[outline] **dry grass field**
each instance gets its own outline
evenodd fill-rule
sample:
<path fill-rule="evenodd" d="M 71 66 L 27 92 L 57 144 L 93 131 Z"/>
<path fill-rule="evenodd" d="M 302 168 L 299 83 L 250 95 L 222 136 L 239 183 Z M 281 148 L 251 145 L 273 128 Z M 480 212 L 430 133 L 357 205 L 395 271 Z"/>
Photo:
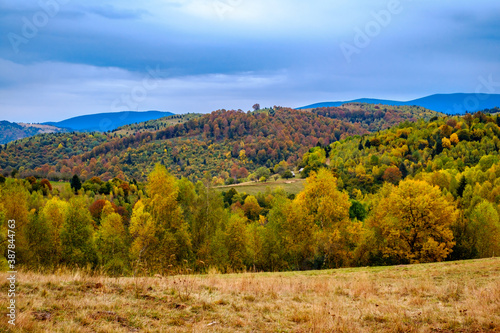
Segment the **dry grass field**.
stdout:
<path fill-rule="evenodd" d="M 6 319 L 7 282 L 1 282 L 2 317 L 0 331 L 29 332 L 496 332 L 500 331 L 500 258 L 391 267 L 354 268 L 319 271 L 276 273 L 211 274 L 194 276 L 175 276 L 139 278 L 116 278 L 86 275 L 81 272 L 64 271 L 54 275 L 46 275 L 30 272 L 18 272 L 18 317 L 16 329 L 11 330 Z M 6 273 L 0 273 L 0 281 L 6 281 Z"/>

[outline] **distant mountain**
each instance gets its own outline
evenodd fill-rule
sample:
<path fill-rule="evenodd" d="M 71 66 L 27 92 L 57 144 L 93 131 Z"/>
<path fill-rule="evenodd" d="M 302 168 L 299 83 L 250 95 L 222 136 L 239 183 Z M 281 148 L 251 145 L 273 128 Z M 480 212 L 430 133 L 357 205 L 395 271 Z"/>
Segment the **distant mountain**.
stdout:
<path fill-rule="evenodd" d="M 325 107 L 337 107 L 347 103 L 358 103 L 381 104 L 398 106 L 411 105 L 419 106 L 428 109 L 448 114 L 463 114 L 467 111 L 470 112 L 474 112 L 495 107 L 500 106 L 500 94 L 477 94 L 457 93 L 455 94 L 437 94 L 405 102 L 401 101 L 387 100 L 365 98 L 348 101 L 326 102 L 312 104 L 304 107 L 300 107 L 297 109 L 307 109 Z"/>
<path fill-rule="evenodd" d="M 143 122 L 160 118 L 173 115 L 171 112 L 151 111 L 138 112 L 132 111 L 122 111 L 124 112 L 103 113 L 93 114 L 74 117 L 58 122 L 46 122 L 45 125 L 51 125 L 76 131 L 84 131 L 88 132 L 93 131 L 98 131 L 102 132 L 111 131 L 119 127 L 135 123 Z"/>
<path fill-rule="evenodd" d="M 53 126 L 47 125 L 35 124 L 13 123 L 6 121 L 0 121 L 0 144 L 4 144 L 12 141 L 36 135 L 36 134 L 45 133 L 66 132 L 67 130 Z"/>

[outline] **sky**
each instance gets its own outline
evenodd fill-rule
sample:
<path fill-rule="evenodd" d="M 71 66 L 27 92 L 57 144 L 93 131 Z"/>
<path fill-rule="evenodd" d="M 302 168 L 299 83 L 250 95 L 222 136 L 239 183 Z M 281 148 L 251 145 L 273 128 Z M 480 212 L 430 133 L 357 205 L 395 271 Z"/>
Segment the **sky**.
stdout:
<path fill-rule="evenodd" d="M 153 0 L 149 1 L 71 0 L 0 0 L 0 120 L 31 122 L 58 121 L 79 115 L 104 112 L 158 110 L 179 113 L 196 112 L 205 113 L 220 109 L 250 110 L 253 104 L 298 107 L 318 102 L 370 98 L 409 100 L 437 93 L 475 92 L 485 80 L 500 83 L 500 1 L 482 0 L 340 0 Z M 493 84 L 485 92 L 500 93 L 500 84 Z"/>

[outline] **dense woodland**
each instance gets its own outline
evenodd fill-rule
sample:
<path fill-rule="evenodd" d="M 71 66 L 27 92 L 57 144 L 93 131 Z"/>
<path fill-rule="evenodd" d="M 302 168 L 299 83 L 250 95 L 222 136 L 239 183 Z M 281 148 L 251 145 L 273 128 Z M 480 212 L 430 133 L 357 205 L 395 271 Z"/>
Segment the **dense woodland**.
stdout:
<path fill-rule="evenodd" d="M 33 176 L 53 180 L 69 180 L 75 173 L 85 180 L 95 176 L 107 180 L 117 177 L 124 180 L 144 181 L 156 163 L 162 163 L 176 177 L 187 177 L 193 181 L 202 179 L 207 170 L 221 182 L 229 183 L 241 181 L 261 167 L 271 168 L 282 160 L 291 165 L 295 164 L 309 148 L 318 144 L 326 145 L 352 135 L 376 131 L 404 120 L 429 119 L 439 113 L 416 107 L 399 107 L 377 106 L 372 111 L 369 106 L 353 105 L 353 112 L 346 108 L 324 108 L 309 112 L 278 107 L 250 112 L 220 110 L 204 116 L 189 114 L 182 118 L 168 117 L 122 128 L 113 133 L 73 133 L 53 135 L 41 135 L 0 146 L 0 168 L 7 173 L 17 170 L 21 177 Z M 125 135 L 131 131 L 136 131 L 131 135 Z M 173 126 L 176 121 L 183 122 Z M 369 121 L 372 125 L 366 126 Z"/>
<path fill-rule="evenodd" d="M 294 134 L 308 147 L 296 161 L 288 159 L 284 149 L 274 157 L 269 153 L 258 173 L 282 173 L 295 168 L 302 168 L 301 176 L 307 177 L 305 189 L 296 196 L 278 190 L 253 196 L 232 189 L 221 193 L 214 188 L 221 176 L 207 166 L 201 179 L 194 181 L 185 177 L 176 178 L 159 159 L 144 182 L 124 178 L 119 172 L 107 181 L 96 174 L 74 174 L 69 184 L 54 186 L 48 180 L 13 172 L 13 177 L 0 177 L 0 196 L 1 250 L 4 254 L 12 241 L 5 231 L 7 219 L 16 219 L 16 247 L 18 264 L 51 270 L 61 265 L 94 268 L 113 275 L 132 274 L 166 274 L 180 268 L 201 272 L 216 269 L 222 272 L 248 270 L 274 271 L 353 266 L 400 264 L 486 257 L 500 254 L 500 137 L 500 118 L 480 112 L 459 117 L 434 117 L 429 120 L 408 121 L 386 130 L 371 134 L 353 135 L 357 127 L 301 110 L 297 117 L 289 110 L 282 114 L 275 110 L 284 126 L 266 126 L 274 115 L 266 113 L 218 112 L 157 132 L 119 139 L 99 145 L 80 156 L 84 162 L 111 152 L 119 159 L 120 143 L 135 158 L 131 151 L 148 151 L 147 147 L 187 133 L 200 136 L 213 145 L 227 137 L 250 138 L 245 144 L 225 153 L 233 159 L 257 165 L 259 145 L 277 142 L 270 133 L 276 133 L 279 145 L 291 135 L 284 125 L 297 128 Z M 347 132 L 321 132 L 322 125 L 342 126 Z M 257 150 L 256 156 L 246 153 L 247 145 Z M 316 132 L 315 118 L 323 121 Z M 320 140 L 312 135 L 312 131 L 323 135 Z"/>

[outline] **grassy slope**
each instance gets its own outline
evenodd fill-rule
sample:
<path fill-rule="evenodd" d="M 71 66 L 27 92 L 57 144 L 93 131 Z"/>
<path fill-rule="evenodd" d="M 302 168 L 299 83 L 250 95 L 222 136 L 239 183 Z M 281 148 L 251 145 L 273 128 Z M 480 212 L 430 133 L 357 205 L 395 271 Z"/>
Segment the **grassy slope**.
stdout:
<path fill-rule="evenodd" d="M 255 195 L 259 193 L 259 192 L 264 193 L 266 192 L 268 188 L 272 191 L 280 187 L 288 193 L 291 194 L 297 194 L 304 189 L 305 179 L 294 178 L 286 180 L 284 179 L 278 179 L 277 181 L 271 180 L 266 181 L 268 182 L 249 182 L 240 184 L 223 186 L 216 187 L 215 189 L 223 191 L 227 191 L 231 188 L 234 188 L 239 194 L 244 192 L 251 195 Z"/>
<path fill-rule="evenodd" d="M 500 258 L 403 266 L 364 268 L 352 268 L 322 271 L 218 275 L 153 277 L 149 278 L 120 278 L 88 277 L 80 273 L 67 272 L 56 275 L 42 275 L 30 272 L 19 272 L 18 321 L 16 331 L 45 332 L 239 332 L 427 332 L 492 332 L 500 330 Z M 1 303 L 6 305 L 7 285 L 5 281 L 1 286 Z M 6 328 L 5 307 L 2 306 L 1 332 Z M 1 273 L 0 280 L 6 281 L 6 273 Z"/>

